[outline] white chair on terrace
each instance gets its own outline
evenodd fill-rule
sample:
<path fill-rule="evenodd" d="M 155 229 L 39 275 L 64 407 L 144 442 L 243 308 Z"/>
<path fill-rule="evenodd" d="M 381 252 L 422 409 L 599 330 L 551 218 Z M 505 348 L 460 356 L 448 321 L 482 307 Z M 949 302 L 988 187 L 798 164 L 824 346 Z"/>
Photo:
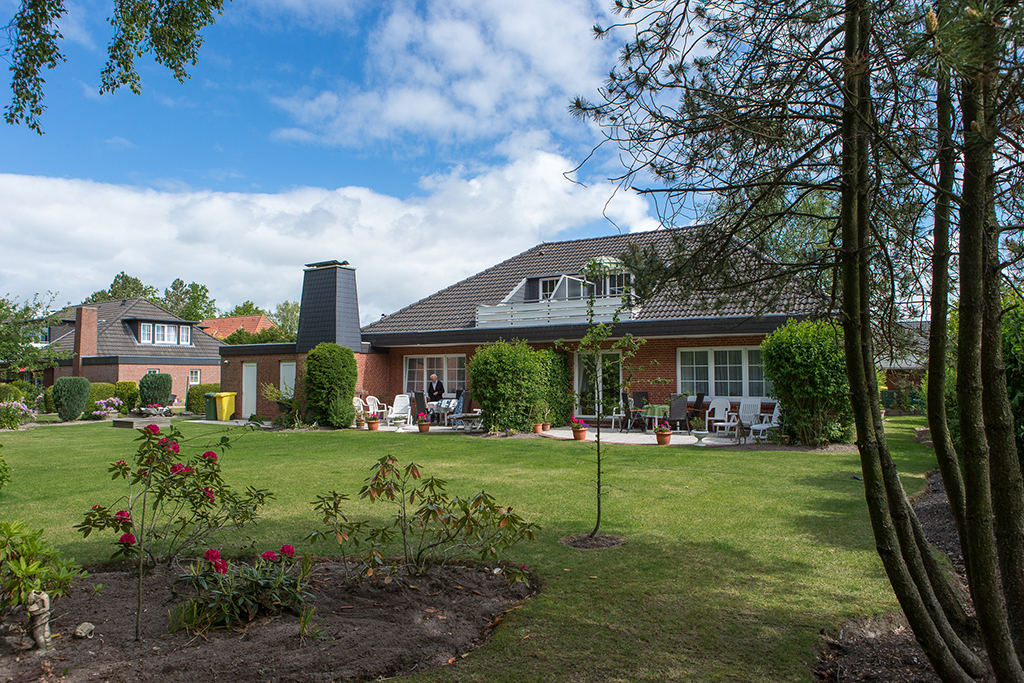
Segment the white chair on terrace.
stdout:
<path fill-rule="evenodd" d="M 728 413 L 731 404 L 729 398 L 720 397 L 711 401 L 708 409 L 705 413 L 705 430 L 711 433 L 718 433 L 720 425 L 724 425 L 728 420 Z"/>
<path fill-rule="evenodd" d="M 367 407 L 361 398 L 357 396 L 353 396 L 353 406 L 355 414 L 356 419 L 362 419 L 367 411 Z"/>
<path fill-rule="evenodd" d="M 387 411 L 386 422 L 389 425 L 394 425 L 396 417 L 403 416 L 405 425 L 412 425 L 412 409 L 410 399 L 407 394 L 398 394 L 395 398 L 393 406 Z"/>
<path fill-rule="evenodd" d="M 756 399 L 745 398 L 741 400 L 738 413 L 729 413 L 728 418 L 725 424 L 719 427 L 719 433 L 724 433 L 725 436 L 733 435 L 738 441 L 745 436 L 745 430 L 751 427 L 755 422 L 759 421 L 760 409 L 760 401 Z"/>
<path fill-rule="evenodd" d="M 773 429 L 777 429 L 781 427 L 781 410 L 780 403 L 776 402 L 773 412 L 770 419 L 762 422 L 751 425 L 750 430 L 751 438 L 758 440 L 764 440 L 769 430 Z"/>

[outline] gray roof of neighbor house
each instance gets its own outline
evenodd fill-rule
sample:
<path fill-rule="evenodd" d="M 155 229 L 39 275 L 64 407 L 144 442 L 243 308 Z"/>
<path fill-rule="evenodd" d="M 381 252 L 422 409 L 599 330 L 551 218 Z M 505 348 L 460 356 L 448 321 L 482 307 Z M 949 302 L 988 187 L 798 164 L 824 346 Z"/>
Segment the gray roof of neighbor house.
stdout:
<path fill-rule="evenodd" d="M 218 357 L 218 349 L 225 344 L 192 324 L 191 345 L 140 344 L 127 323 L 134 321 L 171 324 L 195 323 L 198 321 L 186 321 L 147 299 L 136 298 L 132 299 L 106 301 L 87 305 L 97 309 L 97 357 L 136 356 L 171 358 L 201 358 Z M 51 346 L 64 350 L 74 351 L 75 326 L 77 305 L 63 310 L 57 314 L 63 324 L 51 329 Z"/>
<path fill-rule="evenodd" d="M 364 339 L 377 344 L 397 344 L 411 336 L 433 333 L 434 341 L 457 341 L 461 338 L 483 341 L 495 335 L 495 330 L 482 330 L 477 334 L 436 334 L 441 331 L 467 331 L 475 328 L 477 305 L 501 303 L 525 278 L 579 274 L 589 260 L 601 257 L 620 257 L 632 243 L 640 247 L 653 246 L 661 255 L 667 255 L 674 246 L 673 236 L 683 236 L 689 227 L 540 244 L 362 328 Z M 655 295 L 634 312 L 632 324 L 621 323 L 623 332 L 630 326 L 650 332 L 661 330 L 666 334 L 681 334 L 679 325 L 655 325 L 660 321 L 692 321 L 687 334 L 714 333 L 712 321 L 719 321 L 719 328 L 741 333 L 755 330 L 738 330 L 738 320 L 809 316 L 822 311 L 823 298 L 792 277 L 787 283 L 770 283 L 777 293 L 771 310 L 765 310 L 760 303 L 741 293 L 710 296 L 700 291 L 692 291 L 687 296 L 676 297 L 664 292 Z M 732 252 L 738 269 L 743 269 L 743 262 L 764 262 L 764 258 L 741 245 Z M 520 328 L 499 330 L 501 336 L 530 339 Z M 731 320 L 727 327 L 721 326 L 722 320 Z M 521 329 L 537 332 L 538 327 Z"/>

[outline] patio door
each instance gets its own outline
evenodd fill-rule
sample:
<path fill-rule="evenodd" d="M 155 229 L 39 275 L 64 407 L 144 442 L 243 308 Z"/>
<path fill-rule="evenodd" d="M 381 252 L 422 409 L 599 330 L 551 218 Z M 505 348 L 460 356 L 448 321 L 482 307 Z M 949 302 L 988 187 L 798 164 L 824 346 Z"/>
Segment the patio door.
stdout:
<path fill-rule="evenodd" d="M 242 386 L 242 399 L 241 414 L 243 419 L 247 419 L 257 412 L 257 363 L 253 362 L 246 362 L 242 364 L 243 369 Z"/>
<path fill-rule="evenodd" d="M 598 404 L 603 401 L 602 415 L 609 416 L 618 400 L 621 383 L 621 360 L 618 352 L 601 352 L 596 354 L 576 354 L 576 387 L 578 399 L 577 416 L 596 418 L 598 413 Z"/>

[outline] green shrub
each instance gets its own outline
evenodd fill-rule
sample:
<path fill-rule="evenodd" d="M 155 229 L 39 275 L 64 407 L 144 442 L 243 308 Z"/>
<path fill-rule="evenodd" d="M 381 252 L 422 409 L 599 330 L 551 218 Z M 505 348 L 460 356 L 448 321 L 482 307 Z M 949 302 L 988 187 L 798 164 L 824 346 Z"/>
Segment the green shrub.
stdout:
<path fill-rule="evenodd" d="M 0 402 L 20 402 L 23 400 L 24 396 L 23 392 L 13 384 L 6 384 L 0 384 Z"/>
<path fill-rule="evenodd" d="M 218 393 L 221 391 L 219 383 L 211 383 L 205 384 L 194 385 L 189 388 L 186 395 L 186 410 L 197 415 L 204 415 L 206 410 L 205 405 L 205 393 Z"/>
<path fill-rule="evenodd" d="M 151 373 L 143 376 L 139 383 L 139 395 L 140 405 L 144 406 L 155 405 L 165 406 L 169 405 L 172 389 L 173 379 L 170 374 L 162 373 Z"/>
<path fill-rule="evenodd" d="M 467 366 L 467 373 L 470 377 L 473 397 L 483 409 L 485 427 L 490 430 L 511 429 L 525 432 L 532 424 L 531 414 L 537 399 L 544 398 L 546 381 L 543 365 L 539 355 L 524 341 L 507 342 L 500 340 L 492 345 L 477 348 L 476 353 Z"/>
<path fill-rule="evenodd" d="M 304 383 L 306 404 L 310 420 L 338 427 L 348 427 L 353 423 L 355 415 L 352 403 L 358 374 L 355 356 L 351 349 L 331 343 L 321 343 L 311 350 L 305 361 Z"/>
<path fill-rule="evenodd" d="M 0 491 L 11 481 L 11 470 L 9 465 L 0 452 Z M 4 445 L 0 444 L 0 449 L 1 451 Z"/>
<path fill-rule="evenodd" d="M 75 421 L 82 413 L 88 403 L 91 387 L 89 380 L 83 377 L 61 377 L 56 380 L 53 386 L 53 399 L 56 412 L 62 421 Z"/>
<path fill-rule="evenodd" d="M 23 522 L 9 522 L 0 522 L 0 618 L 5 623 L 26 606 L 29 594 L 34 590 L 44 591 L 49 594 L 51 600 L 64 594 L 75 580 L 86 574 L 73 560 L 60 557 L 57 551 L 43 539 L 43 530 L 26 531 Z"/>
<path fill-rule="evenodd" d="M 56 412 L 55 403 L 53 399 L 53 386 L 51 385 L 44 390 L 44 408 L 45 412 L 51 414 Z"/>
<path fill-rule="evenodd" d="M 828 321 L 809 321 L 799 322 L 791 320 L 766 338 L 761 345 L 761 355 L 765 374 L 772 382 L 774 396 L 779 400 L 790 426 L 794 429 L 803 444 L 820 445 L 831 440 L 843 440 L 849 432 L 852 414 L 841 332 Z"/>
<path fill-rule="evenodd" d="M 4 402 L 0 402 L 0 429 L 8 429 L 13 430 L 18 429 L 20 425 L 28 421 L 32 418 L 32 413 L 26 404 L 20 401 L 8 401 Z"/>
<path fill-rule="evenodd" d="M 106 411 L 103 406 L 96 405 L 98 401 L 103 401 L 115 397 L 115 385 L 110 383 L 102 382 L 91 383 L 89 399 L 83 414 L 83 419 L 90 420 L 101 419 L 106 416 Z"/>
<path fill-rule="evenodd" d="M 120 411 L 122 415 L 126 415 L 137 407 L 139 402 L 139 392 L 137 383 L 133 381 L 118 381 L 115 385 L 114 396 L 122 401 L 122 405 Z"/>
<path fill-rule="evenodd" d="M 572 416 L 573 408 L 573 380 L 572 369 L 566 354 L 548 349 L 536 351 L 540 366 L 540 373 L 539 387 L 541 395 L 540 399 L 547 403 L 549 409 L 546 420 L 557 426 L 567 424 Z"/>

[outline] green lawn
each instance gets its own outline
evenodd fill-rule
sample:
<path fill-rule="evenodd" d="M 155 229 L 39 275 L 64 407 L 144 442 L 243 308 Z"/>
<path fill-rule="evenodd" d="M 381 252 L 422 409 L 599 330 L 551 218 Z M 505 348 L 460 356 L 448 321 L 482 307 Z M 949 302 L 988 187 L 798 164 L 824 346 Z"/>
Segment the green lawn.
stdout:
<path fill-rule="evenodd" d="M 857 453 L 734 451 L 692 447 L 605 446 L 607 493 L 602 531 L 628 537 L 628 544 L 611 550 L 583 551 L 558 544 L 560 537 L 588 532 L 594 525 L 594 445 L 545 439 L 481 439 L 452 434 L 401 434 L 337 431 L 297 433 L 247 433 L 222 460 L 226 481 L 239 488 L 249 484 L 270 488 L 276 495 L 252 535 L 262 547 L 293 543 L 300 552 L 311 550 L 299 541 L 315 524 L 308 502 L 319 492 L 335 489 L 355 496 L 373 461 L 388 452 L 404 463 L 414 459 L 426 473 L 449 480 L 449 492 L 464 495 L 484 489 L 543 527 L 536 541 L 515 547 L 507 559 L 529 565 L 544 585 L 541 593 L 507 618 L 487 647 L 440 671 L 411 678 L 417 681 L 807 681 L 821 627 L 832 629 L 848 617 L 893 610 L 897 606 L 877 558 L 867 519 Z M 34 528 L 45 527 L 52 542 L 84 563 L 101 560 L 112 552 L 111 537 L 82 539 L 71 528 L 93 503 L 111 504 L 119 491 L 105 470 L 110 461 L 131 458 L 137 433 L 100 423 L 0 433 L 0 443 L 15 478 L 0 494 L 3 519 L 24 521 Z M 913 442 L 913 428 L 922 418 L 893 418 L 887 423 L 894 455 L 909 493 L 915 492 L 934 463 L 933 452 Z M 383 517 L 386 507 L 353 501 L 350 517 Z M 213 433 L 210 427 L 180 423 L 186 437 Z M 234 537 L 220 547 L 240 553 L 249 539 Z"/>

